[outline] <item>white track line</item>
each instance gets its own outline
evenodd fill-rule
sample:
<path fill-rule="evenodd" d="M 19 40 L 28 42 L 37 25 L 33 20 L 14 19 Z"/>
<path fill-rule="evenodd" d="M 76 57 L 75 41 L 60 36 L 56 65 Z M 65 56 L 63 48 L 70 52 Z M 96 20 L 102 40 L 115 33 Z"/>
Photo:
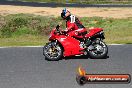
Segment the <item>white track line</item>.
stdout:
<path fill-rule="evenodd" d="M 106 44 L 109 45 L 128 45 L 126 44 Z"/>
<path fill-rule="evenodd" d="M 40 47 L 44 47 L 42 46 L 6 46 L 8 47 L 4 46 L 6 47 L 0 47 L 1 48 L 27 48 L 25 47 L 29 48 Z M 108 44 L 107 45 L 113 46 L 124 45 L 128 45 L 126 44 Z"/>
<path fill-rule="evenodd" d="M 27 48 L 25 47 L 29 48 L 38 47 L 44 47 L 42 46 L 6 46 L 8 47 L 4 46 L 6 47 L 0 47 L 1 48 Z"/>

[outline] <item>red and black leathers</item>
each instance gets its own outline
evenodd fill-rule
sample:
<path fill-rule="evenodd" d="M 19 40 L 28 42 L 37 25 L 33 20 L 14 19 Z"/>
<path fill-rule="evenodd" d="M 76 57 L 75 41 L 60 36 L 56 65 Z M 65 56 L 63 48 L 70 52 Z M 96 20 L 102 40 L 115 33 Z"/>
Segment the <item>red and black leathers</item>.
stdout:
<path fill-rule="evenodd" d="M 80 21 L 79 20 L 78 18 L 73 15 L 68 15 L 70 16 L 66 17 L 66 27 L 67 29 L 66 30 L 68 34 L 69 35 L 73 37 L 82 38 L 83 38 L 83 34 L 84 36 L 87 32 L 87 31 Z"/>

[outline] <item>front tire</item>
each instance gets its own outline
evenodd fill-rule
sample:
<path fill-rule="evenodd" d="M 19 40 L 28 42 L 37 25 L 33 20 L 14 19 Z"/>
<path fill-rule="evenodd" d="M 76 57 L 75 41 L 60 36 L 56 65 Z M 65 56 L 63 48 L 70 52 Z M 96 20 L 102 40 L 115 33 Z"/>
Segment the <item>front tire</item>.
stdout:
<path fill-rule="evenodd" d="M 106 58 L 106 57 L 108 53 L 108 49 L 107 45 L 101 40 L 97 39 L 95 40 L 94 40 L 92 44 L 88 47 L 88 53 L 90 57 L 90 58 L 97 59 L 101 59 Z"/>
<path fill-rule="evenodd" d="M 55 43 L 57 42 L 51 42 L 47 44 L 43 47 L 43 55 L 44 55 L 46 60 L 51 61 L 56 61 L 60 60 L 63 55 L 63 51 L 62 47 L 58 44 Z"/>

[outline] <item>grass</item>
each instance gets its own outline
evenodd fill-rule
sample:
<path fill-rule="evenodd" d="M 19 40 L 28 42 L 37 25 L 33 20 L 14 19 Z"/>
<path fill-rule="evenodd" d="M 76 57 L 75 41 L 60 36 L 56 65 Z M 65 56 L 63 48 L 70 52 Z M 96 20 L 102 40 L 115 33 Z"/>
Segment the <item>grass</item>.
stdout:
<path fill-rule="evenodd" d="M 1 41 L 0 46 L 33 46 L 44 45 L 47 41 L 48 43 L 48 37 L 44 36 L 39 36 L 27 35 L 25 36 L 14 37 L 8 38 L 0 38 L 0 43 Z"/>
<path fill-rule="evenodd" d="M 132 4 L 132 1 L 130 0 L 17 0 L 19 1 L 23 1 L 36 2 L 50 2 L 59 3 L 63 3 L 63 4 L 67 2 L 70 3 L 75 3 L 88 4 Z"/>
<path fill-rule="evenodd" d="M 105 31 L 106 35 L 106 42 L 111 43 L 123 44 L 121 43 L 126 44 L 132 44 L 132 27 L 131 26 L 132 20 L 128 19 L 119 19 L 121 20 L 116 20 L 112 23 L 111 24 L 106 26 L 107 31 L 106 29 Z"/>
<path fill-rule="evenodd" d="M 54 28 L 61 20 L 62 22 L 62 28 L 65 29 L 65 22 L 60 19 L 62 18 L 58 17 L 57 18 L 55 17 L 37 16 L 29 14 L 13 14 L 15 15 L 0 16 L 0 46 L 29 46 L 44 45 L 47 41 L 48 43 L 48 36 L 52 28 Z M 80 19 L 82 23 L 83 23 L 85 27 L 89 28 L 90 27 L 100 27 L 104 29 L 106 39 L 105 40 L 106 43 L 109 44 L 113 43 L 122 44 L 132 44 L 132 18 L 127 18 L 119 19 L 111 18 L 93 17 L 83 17 L 81 18 Z"/>

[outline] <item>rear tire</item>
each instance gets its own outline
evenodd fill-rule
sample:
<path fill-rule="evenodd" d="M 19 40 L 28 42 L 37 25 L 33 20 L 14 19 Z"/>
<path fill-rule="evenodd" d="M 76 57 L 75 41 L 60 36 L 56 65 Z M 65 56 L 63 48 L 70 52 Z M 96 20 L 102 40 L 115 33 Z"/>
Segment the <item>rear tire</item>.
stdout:
<path fill-rule="evenodd" d="M 101 40 L 97 39 L 93 41 L 93 43 L 88 47 L 92 47 L 93 48 L 89 50 L 88 48 L 88 53 L 90 57 L 90 58 L 97 59 L 102 59 L 107 57 L 108 52 L 108 48 L 107 45 Z"/>
<path fill-rule="evenodd" d="M 43 47 L 43 55 L 44 55 L 46 60 L 51 61 L 56 61 L 60 60 L 63 55 L 63 51 L 62 47 L 58 44 L 55 44 L 55 42 L 51 42 L 47 44 Z M 54 46 L 54 51 L 56 50 L 56 52 L 54 52 L 51 51 L 51 47 L 52 49 Z M 54 54 L 53 55 L 53 53 L 54 53 Z"/>

